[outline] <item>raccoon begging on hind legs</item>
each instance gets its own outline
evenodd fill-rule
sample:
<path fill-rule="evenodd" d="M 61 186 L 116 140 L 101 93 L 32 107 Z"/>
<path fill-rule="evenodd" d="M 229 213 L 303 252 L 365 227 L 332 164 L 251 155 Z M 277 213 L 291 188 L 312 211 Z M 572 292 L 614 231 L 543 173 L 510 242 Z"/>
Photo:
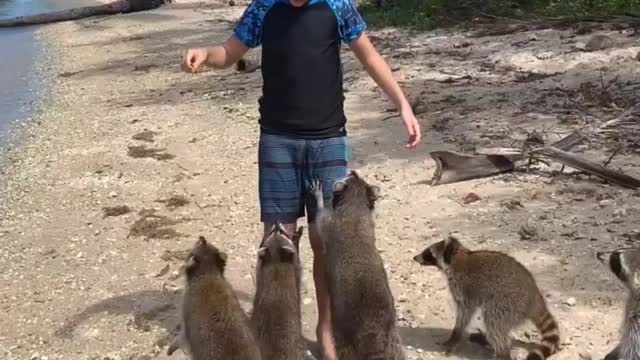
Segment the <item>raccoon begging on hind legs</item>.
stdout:
<path fill-rule="evenodd" d="M 336 182 L 333 189 L 332 208 L 325 206 L 323 199 L 323 193 L 320 183 L 316 181 L 310 185 L 310 194 L 314 196 L 318 211 L 316 225 L 324 246 L 325 270 L 331 305 L 331 312 L 336 350 L 341 360 L 363 360 L 367 359 L 402 360 L 406 358 L 396 326 L 396 316 L 394 302 L 382 260 L 375 244 L 375 225 L 373 217 L 374 204 L 378 197 L 378 188 L 368 184 L 353 171 L 347 178 Z"/>
<path fill-rule="evenodd" d="M 640 249 L 630 248 L 622 248 L 609 252 L 598 252 L 597 257 L 599 261 L 608 266 L 610 270 L 623 284 L 627 288 L 629 293 L 625 308 L 624 317 L 622 325 L 622 336 L 619 345 L 614 348 L 610 353 L 606 355 L 605 360 L 636 360 L 640 359 Z"/>
<path fill-rule="evenodd" d="M 451 294 L 456 305 L 456 322 L 450 338 L 444 343 L 447 352 L 452 352 L 461 339 L 464 331 L 476 310 L 480 308 L 485 325 L 487 339 L 499 359 L 511 359 L 511 339 L 508 333 L 528 319 L 536 325 L 542 337 L 541 343 L 527 355 L 527 360 L 543 360 L 559 350 L 560 339 L 558 326 L 553 316 L 549 313 L 544 299 L 532 275 L 524 266 L 508 255 L 492 251 L 472 251 L 466 248 L 454 237 L 450 236 L 445 240 L 434 243 L 412 259 L 422 265 L 436 267 L 446 276 Z"/>
<path fill-rule="evenodd" d="M 301 271 L 298 252 L 300 239 L 303 233 L 302 226 L 290 239 L 282 225 L 278 223 L 273 228 L 263 239 L 258 251 L 257 274 L 257 285 L 251 320 L 263 359 L 276 360 L 303 360 L 304 345 L 302 336 L 300 299 Z"/>

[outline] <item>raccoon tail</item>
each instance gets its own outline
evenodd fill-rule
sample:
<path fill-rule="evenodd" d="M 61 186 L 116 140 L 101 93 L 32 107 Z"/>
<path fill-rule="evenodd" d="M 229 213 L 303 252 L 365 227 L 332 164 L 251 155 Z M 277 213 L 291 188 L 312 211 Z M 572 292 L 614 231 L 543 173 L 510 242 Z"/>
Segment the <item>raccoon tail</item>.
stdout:
<path fill-rule="evenodd" d="M 532 319 L 539 331 L 541 336 L 541 340 L 540 345 L 529 353 L 526 359 L 529 360 L 543 360 L 560 350 L 560 337 L 559 328 L 555 318 L 551 315 L 542 299 L 540 308 L 535 317 Z"/>

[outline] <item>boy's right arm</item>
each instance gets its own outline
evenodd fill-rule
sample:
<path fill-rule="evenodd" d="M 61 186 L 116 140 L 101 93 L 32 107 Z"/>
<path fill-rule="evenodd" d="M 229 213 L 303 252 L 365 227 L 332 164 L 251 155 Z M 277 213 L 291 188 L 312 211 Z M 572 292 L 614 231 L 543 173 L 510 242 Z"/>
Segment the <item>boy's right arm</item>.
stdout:
<path fill-rule="evenodd" d="M 234 34 L 222 45 L 206 48 L 193 48 L 187 50 L 184 61 L 185 70 L 192 72 L 199 72 L 204 64 L 215 69 L 222 69 L 227 68 L 238 62 L 246 53 L 250 49 Z"/>

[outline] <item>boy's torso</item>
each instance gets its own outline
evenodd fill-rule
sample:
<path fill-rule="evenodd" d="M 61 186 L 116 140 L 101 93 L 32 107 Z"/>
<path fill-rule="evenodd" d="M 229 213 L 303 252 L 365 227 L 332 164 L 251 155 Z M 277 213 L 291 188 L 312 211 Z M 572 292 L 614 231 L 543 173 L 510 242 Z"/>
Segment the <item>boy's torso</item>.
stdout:
<path fill-rule="evenodd" d="M 259 101 L 260 107 L 260 124 L 264 132 L 289 135 L 305 138 L 325 138 L 345 135 L 346 118 L 343 109 L 344 98 L 342 66 L 340 56 L 341 43 L 348 29 L 345 23 L 345 14 L 351 16 L 355 9 L 349 0 L 313 0 L 301 7 L 295 7 L 289 4 L 287 0 L 255 0 L 253 7 L 261 7 L 256 10 L 250 7 L 248 11 L 251 24 L 259 30 L 254 36 L 262 48 L 263 95 Z"/>

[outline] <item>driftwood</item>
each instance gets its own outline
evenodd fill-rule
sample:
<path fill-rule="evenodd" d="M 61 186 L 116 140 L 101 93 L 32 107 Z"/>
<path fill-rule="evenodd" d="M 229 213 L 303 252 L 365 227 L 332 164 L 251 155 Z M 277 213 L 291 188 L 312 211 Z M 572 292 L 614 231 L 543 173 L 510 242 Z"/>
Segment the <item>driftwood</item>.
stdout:
<path fill-rule="evenodd" d="M 563 164 L 590 174 L 595 175 L 622 186 L 625 187 L 634 189 L 640 187 L 640 179 L 635 178 L 620 172 L 610 169 L 579 156 L 566 151 L 561 150 L 552 146 L 537 149 L 531 152 L 532 155 L 540 155 L 559 162 Z"/>
<path fill-rule="evenodd" d="M 521 149 L 509 148 L 499 148 L 495 149 L 478 149 L 479 155 L 473 155 L 461 154 L 449 151 L 435 151 L 430 153 L 437 166 L 431 181 L 431 185 L 439 185 L 480 178 L 499 174 L 511 171 L 521 166 L 525 165 L 528 161 L 528 157 Z M 565 150 L 569 150 L 582 142 L 584 138 L 580 132 L 575 131 L 553 144 L 553 147 Z"/>
<path fill-rule="evenodd" d="M 636 104 L 615 118 L 594 129 L 580 131 L 576 130 L 550 146 L 542 146 L 530 151 L 514 148 L 487 148 L 477 149 L 477 155 L 462 154 L 449 151 L 435 151 L 430 153 L 437 167 L 431 180 L 431 185 L 439 185 L 480 178 L 507 172 L 528 164 L 532 156 L 542 156 L 562 163 L 568 166 L 596 175 L 623 186 L 632 187 L 638 187 L 635 178 L 613 171 L 574 154 L 567 152 L 575 146 L 579 145 L 587 138 L 608 136 L 614 133 L 619 137 L 623 134 L 630 138 L 637 138 L 640 133 L 640 104 Z"/>
<path fill-rule="evenodd" d="M 142 11 L 154 9 L 166 3 L 172 2 L 174 0 L 118 0 L 107 4 L 70 9 L 29 16 L 22 16 L 9 19 L 4 19 L 0 20 L 0 28 L 26 26 L 74 20 L 101 15 L 109 15 Z"/>

